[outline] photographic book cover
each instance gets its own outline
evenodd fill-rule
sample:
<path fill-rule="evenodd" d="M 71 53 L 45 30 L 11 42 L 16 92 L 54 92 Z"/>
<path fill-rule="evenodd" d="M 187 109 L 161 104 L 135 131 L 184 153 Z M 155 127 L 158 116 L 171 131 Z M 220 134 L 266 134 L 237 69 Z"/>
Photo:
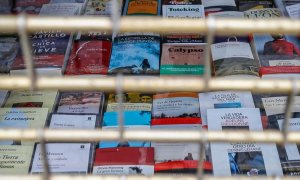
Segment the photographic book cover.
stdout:
<path fill-rule="evenodd" d="M 49 0 L 32 0 L 28 1 L 20 0 L 15 0 L 13 11 L 13 12 L 17 13 L 21 13 L 23 12 L 29 14 L 39 14 L 39 13 L 41 9 L 44 4 L 47 4 L 51 1 Z"/>
<path fill-rule="evenodd" d="M 19 47 L 19 45 L 16 38 L 12 37 L 1 37 L 0 35 L 0 73 L 8 74 L 10 72 L 11 66 L 13 63 L 17 55 Z"/>
<path fill-rule="evenodd" d="M 123 14 L 124 16 L 127 15 L 131 15 L 135 16 L 135 15 L 154 16 L 159 16 L 161 12 L 160 13 L 161 4 L 161 0 L 126 0 L 125 2 Z"/>
<path fill-rule="evenodd" d="M 211 13 L 219 12 L 224 11 L 237 11 L 237 7 L 235 1 L 236 0 L 228 0 L 224 1 L 214 0 L 202 0 L 202 4 L 204 5 L 205 13 L 206 16 Z"/>

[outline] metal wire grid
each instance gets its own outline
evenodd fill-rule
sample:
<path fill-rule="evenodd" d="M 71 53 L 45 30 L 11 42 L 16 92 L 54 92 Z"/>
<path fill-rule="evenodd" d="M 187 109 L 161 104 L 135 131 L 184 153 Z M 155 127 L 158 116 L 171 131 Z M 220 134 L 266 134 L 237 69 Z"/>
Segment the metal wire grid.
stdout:
<path fill-rule="evenodd" d="M 198 142 L 201 146 L 199 160 L 198 174 L 194 176 L 171 177 L 167 176 L 139 177 L 133 176 L 128 177 L 122 176 L 89 176 L 50 175 L 47 159 L 43 157 L 44 169 L 43 175 L 0 175 L 1 179 L 99 179 L 175 179 L 219 179 L 220 177 L 203 176 L 202 164 L 204 153 L 204 144 L 208 142 L 252 142 L 275 143 L 281 144 L 286 143 L 300 143 L 300 132 L 288 132 L 287 128 L 295 95 L 300 92 L 300 80 L 234 80 L 214 79 L 210 78 L 210 46 L 215 35 L 225 35 L 234 34 L 243 35 L 251 33 L 278 33 L 299 34 L 300 26 L 300 21 L 287 19 L 263 20 L 215 19 L 211 17 L 205 20 L 174 20 L 149 17 L 129 17 L 119 18 L 116 8 L 113 12 L 112 20 L 108 18 L 92 17 L 37 17 L 21 15 L 17 16 L 0 16 L 0 32 L 6 32 L 13 33 L 18 32 L 29 77 L 0 77 L 0 89 L 30 89 L 89 90 L 98 90 L 109 92 L 116 91 L 120 96 L 118 102 L 120 107 L 123 102 L 121 97 L 124 91 L 153 92 L 163 92 L 192 91 L 197 92 L 221 90 L 250 90 L 254 92 L 264 92 L 285 93 L 289 94 L 284 125 L 282 132 L 268 130 L 263 132 L 229 131 L 216 132 L 212 131 L 157 131 L 153 130 L 143 131 L 124 130 L 123 121 L 123 109 L 118 109 L 119 131 L 83 130 L 61 130 L 39 129 L 0 129 L 0 140 L 16 140 L 39 141 L 42 147 L 42 155 L 46 157 L 46 149 L 45 142 L 91 142 L 103 140 L 142 140 L 164 142 Z M 59 29 L 69 32 L 90 30 L 95 31 L 105 30 L 116 33 L 120 31 L 125 32 L 135 31 L 142 32 L 155 32 L 164 33 L 170 30 L 178 32 L 200 32 L 207 35 L 207 52 L 205 64 L 206 72 L 204 78 L 182 78 L 142 77 L 124 77 L 120 75 L 113 77 L 105 77 L 97 79 L 88 78 L 44 77 L 37 77 L 32 59 L 30 42 L 27 34 L 41 29 L 46 30 L 55 30 Z M 259 177 L 259 179 L 295 179 L 291 177 Z M 221 177 L 225 179 L 249 179 L 249 177 Z M 118 1 L 113 1 L 116 7 Z M 251 177 L 251 179 L 258 179 L 258 177 Z"/>

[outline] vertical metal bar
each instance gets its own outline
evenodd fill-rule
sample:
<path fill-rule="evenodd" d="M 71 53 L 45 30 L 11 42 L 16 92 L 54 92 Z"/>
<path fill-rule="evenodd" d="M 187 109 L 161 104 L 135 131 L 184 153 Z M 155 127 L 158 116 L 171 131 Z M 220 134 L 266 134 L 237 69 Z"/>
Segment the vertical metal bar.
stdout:
<path fill-rule="evenodd" d="M 31 88 L 33 91 L 36 87 L 36 73 L 34 67 L 34 62 L 32 57 L 32 53 L 31 44 L 29 40 L 26 25 L 27 27 L 26 20 L 26 15 L 24 14 L 20 14 L 22 15 L 19 15 L 17 20 L 18 32 L 20 39 L 21 48 L 23 56 L 23 58 L 26 64 L 27 72 L 29 78 L 30 78 Z"/>
<path fill-rule="evenodd" d="M 199 143 L 200 147 L 200 151 L 199 155 L 198 164 L 197 174 L 198 180 L 203 180 L 204 172 L 203 166 L 205 155 L 205 143 L 201 143 L 203 142 Z"/>
<path fill-rule="evenodd" d="M 124 116 L 123 99 L 124 98 L 123 91 L 123 78 L 122 74 L 118 74 L 117 76 L 116 87 L 116 93 L 118 106 L 117 107 L 118 119 L 118 123 L 120 138 L 120 142 L 122 142 L 124 138 Z"/>
<path fill-rule="evenodd" d="M 112 37 L 114 40 L 114 35 L 117 35 L 119 31 L 120 27 L 120 15 L 119 11 L 120 7 L 119 9 L 120 6 L 118 2 L 118 0 L 112 0 L 112 10 L 111 8 L 112 12 L 112 29 L 113 37 Z"/>
<path fill-rule="evenodd" d="M 211 65 L 211 47 L 210 47 L 214 40 L 215 30 L 215 18 L 213 16 L 209 16 L 207 22 L 208 32 L 206 38 L 206 44 L 207 42 L 205 49 L 206 54 L 205 55 L 205 72 L 204 76 L 205 82 L 206 92 L 208 89 L 208 84 L 209 80 L 211 77 L 211 69 L 210 71 Z"/>
<path fill-rule="evenodd" d="M 284 136 L 285 140 L 286 140 L 290 120 L 292 116 L 293 112 L 294 100 L 296 95 L 298 91 L 299 86 L 298 85 L 296 80 L 294 78 L 292 85 L 292 90 L 289 94 L 288 96 L 287 103 L 285 110 L 285 119 L 284 117 L 282 132 Z"/>
<path fill-rule="evenodd" d="M 50 173 L 48 160 L 47 155 L 47 149 L 45 141 L 44 131 L 45 130 L 41 129 L 38 131 L 38 135 L 39 139 L 38 137 L 40 143 L 41 151 L 43 166 L 44 173 L 43 174 L 43 179 L 45 180 L 49 180 Z"/>

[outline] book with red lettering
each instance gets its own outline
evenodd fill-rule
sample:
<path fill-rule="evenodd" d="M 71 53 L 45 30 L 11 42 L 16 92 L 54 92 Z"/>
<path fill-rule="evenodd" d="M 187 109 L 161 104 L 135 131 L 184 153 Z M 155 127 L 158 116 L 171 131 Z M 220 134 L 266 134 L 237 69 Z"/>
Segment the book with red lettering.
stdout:
<path fill-rule="evenodd" d="M 29 14 L 39 14 L 39 13 L 41 9 L 44 4 L 48 4 L 50 0 L 29 0 L 31 1 L 25 0 L 15 0 L 13 11 L 15 13 L 21 13 L 23 12 Z"/>
<path fill-rule="evenodd" d="M 114 148 L 96 149 L 94 162 L 93 169 L 93 174 L 110 175 L 133 175 L 137 174 L 142 175 L 154 175 L 154 148 L 134 147 L 121 147 L 119 148 Z"/>
<path fill-rule="evenodd" d="M 81 75 L 96 74 L 100 74 L 104 75 L 108 73 L 109 62 L 111 53 L 112 43 L 109 39 L 109 37 L 104 35 L 99 35 L 91 32 L 86 34 L 81 34 L 81 38 L 73 43 L 73 47 L 69 58 L 65 72 L 65 75 Z"/>

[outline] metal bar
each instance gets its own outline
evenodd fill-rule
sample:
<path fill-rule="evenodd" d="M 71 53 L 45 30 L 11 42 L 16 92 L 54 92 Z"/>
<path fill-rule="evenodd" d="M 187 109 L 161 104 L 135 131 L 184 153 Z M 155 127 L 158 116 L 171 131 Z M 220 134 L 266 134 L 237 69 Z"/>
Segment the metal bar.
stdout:
<path fill-rule="evenodd" d="M 119 141 L 123 142 L 124 132 L 124 115 L 123 98 L 124 98 L 122 84 L 123 86 L 122 74 L 118 74 L 117 77 L 117 82 L 116 93 L 118 106 L 117 105 L 117 109 L 118 117 L 117 115 L 118 120 L 118 124 L 120 135 Z"/>
<path fill-rule="evenodd" d="M 49 180 L 50 173 L 48 159 L 47 153 L 47 149 L 45 140 L 44 131 L 45 130 L 41 129 L 39 130 L 38 131 L 38 140 L 40 144 L 41 148 L 41 154 L 43 158 L 42 160 L 43 166 L 43 179 L 45 180 Z"/>
<path fill-rule="evenodd" d="M 211 77 L 211 44 L 212 44 L 214 40 L 215 30 L 215 18 L 213 16 L 209 16 L 208 21 L 208 33 L 206 39 L 206 43 L 207 43 L 205 47 L 205 72 L 204 76 L 205 80 L 205 87 L 208 88 L 208 82 Z"/>
<path fill-rule="evenodd" d="M 200 143 L 204 140 L 207 140 L 207 142 L 246 142 L 269 143 L 276 143 L 281 144 L 285 143 L 285 139 L 284 136 L 281 132 L 272 130 L 267 130 L 263 132 L 235 131 L 202 131 L 204 132 L 196 131 L 178 131 L 144 130 L 124 130 L 124 140 L 129 141 L 145 141 L 168 142 L 196 142 Z M 97 142 L 103 140 L 119 140 L 119 131 L 109 130 L 102 131 L 101 129 L 91 130 L 76 130 L 46 129 L 44 133 L 45 139 L 48 142 Z M 11 140 L 34 141 L 38 141 L 38 131 L 33 129 L 0 129 L 0 140 Z M 288 132 L 286 138 L 286 143 L 300 143 L 300 132 Z"/>
<path fill-rule="evenodd" d="M 80 175 L 52 175 L 49 180 L 120 180 L 120 177 L 116 176 L 107 176 L 109 175 L 104 176 L 86 175 L 88 176 Z M 192 175 L 178 176 L 154 175 L 156 176 L 127 176 L 123 179 L 130 180 L 197 180 L 197 177 Z M 208 175 L 204 176 L 204 180 L 221 180 L 219 179 L 226 180 L 278 180 L 278 177 L 253 176 L 242 176 L 220 177 L 206 176 Z M 14 179 L 23 180 L 42 180 L 41 175 L 1 175 L 1 180 L 16 180 Z M 289 177 L 280 177 L 281 180 L 296 180 L 300 178 L 291 176 Z"/>
<path fill-rule="evenodd" d="M 29 40 L 27 31 L 26 26 L 26 15 L 24 14 L 20 14 L 22 15 L 19 15 L 17 20 L 18 32 L 20 39 L 21 48 L 25 63 L 26 63 L 26 67 L 28 76 L 30 80 L 30 84 L 31 90 L 34 90 L 36 86 L 36 74 L 34 66 L 34 63 L 31 52 L 32 52 L 31 45 L 30 41 Z"/>
<path fill-rule="evenodd" d="M 236 35 L 246 35 L 250 33 L 276 33 L 295 34 L 299 34 L 300 24 L 300 20 L 296 20 L 284 18 L 272 19 L 220 19 L 215 19 L 215 33 L 218 35 L 232 35 L 233 33 Z M 206 33 L 209 31 L 207 19 L 170 19 L 158 17 L 122 17 L 120 21 L 120 32 L 158 32 L 165 33 L 170 31 L 174 32 L 197 33 Z M 47 17 L 29 16 L 26 21 L 27 32 L 34 32 L 42 29 L 45 30 L 55 30 L 59 29 L 65 31 L 71 32 L 82 31 L 99 31 L 103 30 L 112 32 L 113 24 L 109 17 L 93 17 L 89 16 L 79 17 Z M 17 32 L 17 16 L 0 16 L 0 31 L 5 32 Z"/>
<path fill-rule="evenodd" d="M 199 143 L 200 151 L 199 155 L 198 162 L 197 174 L 198 180 L 203 180 L 204 178 L 204 173 L 203 166 L 205 155 L 205 143 Z"/>
<path fill-rule="evenodd" d="M 287 93 L 292 91 L 294 81 L 295 82 L 300 84 L 300 80 L 295 81 L 289 80 L 253 79 L 236 80 L 236 79 L 227 80 L 223 79 L 213 78 L 208 81 L 208 89 L 205 89 L 205 79 L 198 77 L 170 77 L 148 76 L 123 76 L 123 92 L 174 92 L 183 91 L 196 92 L 211 91 L 230 90 L 251 91 L 257 93 Z M 75 89 L 79 91 L 98 90 L 106 92 L 115 92 L 117 80 L 117 77 L 107 76 L 105 77 L 94 78 L 80 77 L 38 77 L 36 83 L 36 88 L 39 90 L 54 89 L 58 89 L 63 91 Z M 0 76 L 0 89 L 14 90 L 15 89 L 30 89 L 30 81 L 25 77 L 14 77 Z M 300 89 L 297 89 L 296 93 L 300 93 Z"/>

